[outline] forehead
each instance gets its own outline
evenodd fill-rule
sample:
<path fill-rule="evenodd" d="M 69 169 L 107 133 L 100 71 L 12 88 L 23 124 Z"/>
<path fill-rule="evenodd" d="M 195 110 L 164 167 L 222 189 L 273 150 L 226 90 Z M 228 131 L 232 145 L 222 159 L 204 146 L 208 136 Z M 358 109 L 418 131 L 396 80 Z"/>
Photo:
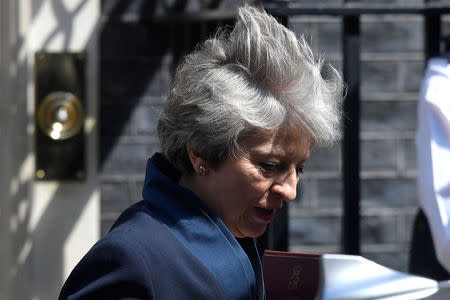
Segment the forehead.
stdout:
<path fill-rule="evenodd" d="M 293 127 L 294 126 L 286 126 L 274 131 L 264 131 L 262 130 L 258 131 L 253 135 L 248 137 L 241 141 L 241 145 L 248 154 L 254 153 L 259 154 L 269 154 L 277 156 L 284 156 L 288 155 L 300 159 L 305 160 L 309 158 L 309 153 L 311 145 L 311 139 L 309 135 L 305 130 Z"/>

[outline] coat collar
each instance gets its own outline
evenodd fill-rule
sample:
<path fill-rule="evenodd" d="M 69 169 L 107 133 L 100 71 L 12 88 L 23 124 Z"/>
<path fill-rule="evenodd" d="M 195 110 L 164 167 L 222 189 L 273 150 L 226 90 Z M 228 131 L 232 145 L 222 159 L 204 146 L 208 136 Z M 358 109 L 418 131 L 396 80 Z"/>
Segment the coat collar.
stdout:
<path fill-rule="evenodd" d="M 165 225 L 169 230 L 196 258 L 208 268 L 220 284 L 226 297 L 232 299 L 253 299 L 258 294 L 256 290 L 256 281 L 250 260 L 238 242 L 224 224 L 193 192 L 177 184 L 180 175 L 161 154 L 157 153 L 148 161 L 143 192 L 144 199 L 149 202 L 153 216 Z"/>

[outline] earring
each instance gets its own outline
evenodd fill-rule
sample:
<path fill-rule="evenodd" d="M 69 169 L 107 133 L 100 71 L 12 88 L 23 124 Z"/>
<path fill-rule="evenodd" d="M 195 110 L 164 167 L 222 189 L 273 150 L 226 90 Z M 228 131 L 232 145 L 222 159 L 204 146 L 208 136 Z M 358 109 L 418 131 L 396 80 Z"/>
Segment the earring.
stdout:
<path fill-rule="evenodd" d="M 207 167 L 203 165 L 201 165 L 199 166 L 200 174 L 200 175 L 205 176 L 207 175 Z"/>

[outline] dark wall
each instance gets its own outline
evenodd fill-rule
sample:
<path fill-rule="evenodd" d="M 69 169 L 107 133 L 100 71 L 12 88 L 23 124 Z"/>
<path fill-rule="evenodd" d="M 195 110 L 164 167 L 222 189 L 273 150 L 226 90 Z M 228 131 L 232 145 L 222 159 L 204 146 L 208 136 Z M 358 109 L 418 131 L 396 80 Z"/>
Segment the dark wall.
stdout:
<path fill-rule="evenodd" d="M 104 20 L 100 36 L 100 157 L 102 234 L 106 233 L 114 220 L 123 209 L 141 198 L 140 191 L 144 178 L 146 160 L 159 148 L 156 136 L 156 119 L 168 90 L 171 74 L 170 70 L 173 59 L 173 52 L 171 46 L 170 32 L 168 27 L 154 24 L 148 16 L 152 16 L 154 7 L 142 5 L 153 1 L 103 1 L 102 13 Z M 146 16 L 146 21 L 126 20 L 126 15 Z"/>

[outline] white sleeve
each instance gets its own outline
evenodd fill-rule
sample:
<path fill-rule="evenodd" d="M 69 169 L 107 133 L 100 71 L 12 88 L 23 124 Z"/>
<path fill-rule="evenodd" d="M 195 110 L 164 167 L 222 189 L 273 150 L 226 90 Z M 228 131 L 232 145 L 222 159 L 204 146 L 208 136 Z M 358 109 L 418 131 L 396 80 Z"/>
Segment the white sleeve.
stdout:
<path fill-rule="evenodd" d="M 437 258 L 443 267 L 450 272 L 450 66 L 446 59 L 432 59 L 429 63 L 422 85 L 418 109 L 418 126 L 416 140 L 418 171 L 418 187 L 420 204 L 427 217 L 430 227 Z"/>

